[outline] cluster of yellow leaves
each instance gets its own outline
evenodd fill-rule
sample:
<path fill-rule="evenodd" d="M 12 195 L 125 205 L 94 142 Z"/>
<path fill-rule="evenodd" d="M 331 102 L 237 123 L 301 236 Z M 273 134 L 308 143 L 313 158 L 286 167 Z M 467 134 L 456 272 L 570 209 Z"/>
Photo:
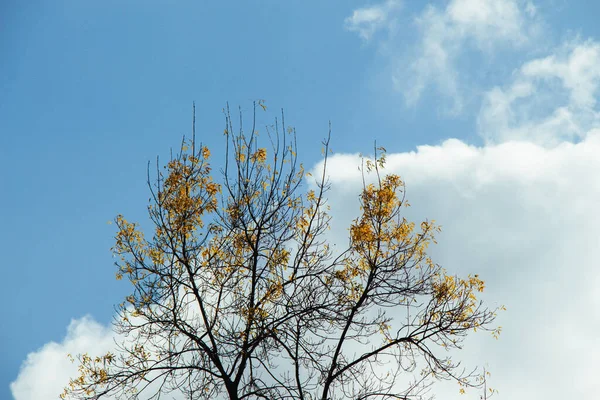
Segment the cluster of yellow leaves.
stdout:
<path fill-rule="evenodd" d="M 79 375 L 75 378 L 70 379 L 69 384 L 59 396 L 61 399 L 65 399 L 70 392 L 81 391 L 88 396 L 94 395 L 96 391 L 93 387 L 100 387 L 105 384 L 108 378 L 108 369 L 110 365 L 114 363 L 115 355 L 107 351 L 105 355 L 93 358 L 86 353 L 80 356 L 80 364 L 78 368 Z M 67 355 L 71 362 L 75 362 L 74 357 L 70 354 Z"/>
<path fill-rule="evenodd" d="M 251 159 L 253 162 L 264 163 L 266 162 L 267 156 L 267 152 L 265 148 L 259 148 L 257 151 L 252 154 Z"/>
<path fill-rule="evenodd" d="M 434 225 L 435 221 L 421 223 L 421 234 L 414 234 L 415 224 L 399 217 L 401 207 L 409 205 L 400 199 L 399 194 L 403 191 L 404 184 L 398 175 L 390 174 L 381 179 L 378 185 L 370 184 L 365 187 L 361 195 L 361 203 L 362 215 L 350 226 L 350 238 L 354 250 L 363 255 L 363 269 L 371 268 L 375 260 L 397 257 L 399 261 L 408 261 L 408 257 L 417 260 L 424 260 L 429 265 L 434 265 L 425 253 L 430 241 L 435 242 L 434 231 L 440 232 L 440 228 Z"/>
<path fill-rule="evenodd" d="M 381 265 L 385 265 L 385 269 L 399 271 L 410 266 L 420 269 L 423 264 L 429 267 L 428 272 L 437 268 L 425 252 L 431 240 L 435 243 L 434 233 L 441 230 L 434 221 L 421 223 L 421 233 L 415 233 L 415 223 L 407 221 L 401 214 L 401 208 L 410 206 L 403 196 L 404 184 L 400 177 L 394 174 L 380 175 L 380 171 L 385 165 L 385 153 L 372 160 L 367 159 L 365 163 L 366 175 L 376 171 L 377 183 L 365 184 L 360 199 L 362 213 L 350 226 L 351 253 L 341 269 L 337 270 L 332 276 L 346 288 L 346 300 L 356 300 L 363 291 L 366 277 Z M 377 149 L 386 152 L 383 148 Z"/>
<path fill-rule="evenodd" d="M 365 187 L 361 195 L 361 202 L 362 216 L 351 225 L 350 232 L 353 248 L 372 253 L 376 249 L 381 249 L 381 243 L 390 246 L 391 251 L 398 250 L 400 245 L 407 243 L 412 235 L 415 224 L 404 219 L 399 222 L 396 218 L 402 205 L 397 193 L 403 188 L 403 183 L 399 176 L 391 174 L 382 179 L 378 186 L 370 184 Z"/>
<path fill-rule="evenodd" d="M 476 301 L 475 291 L 479 292 L 483 292 L 485 287 L 484 281 L 480 279 L 477 274 L 472 276 L 470 274 L 467 279 L 460 279 L 456 277 L 443 274 L 439 274 L 436 278 L 432 285 L 435 298 L 442 302 L 446 302 L 463 298 L 467 298 L 472 301 Z"/>
<path fill-rule="evenodd" d="M 116 363 L 116 357 L 111 351 L 99 357 L 91 357 L 86 353 L 79 356 L 79 375 L 75 378 L 70 379 L 68 386 L 64 388 L 63 392 L 58 396 L 62 399 L 66 399 L 70 395 L 78 393 L 87 396 L 93 396 L 109 382 L 109 377 L 111 373 L 111 367 L 115 367 Z M 122 360 L 128 366 L 141 363 L 141 365 L 150 359 L 150 355 L 143 345 L 136 344 L 131 351 L 126 359 Z M 142 372 L 137 375 L 135 379 L 143 380 L 146 373 Z M 74 357 L 70 354 L 67 355 L 71 362 L 75 362 Z"/>
<path fill-rule="evenodd" d="M 266 319 L 269 315 L 267 311 L 262 307 L 245 307 L 240 310 L 240 315 L 248 319 L 257 320 L 262 320 Z"/>
<path fill-rule="evenodd" d="M 131 252 L 138 252 L 145 247 L 144 234 L 138 229 L 137 224 L 128 222 L 121 214 L 116 217 L 116 222 L 119 229 L 115 238 L 116 242 L 113 251 L 118 254 L 125 254 Z"/>
<path fill-rule="evenodd" d="M 316 210 L 316 206 L 312 205 L 308 207 L 305 207 L 302 214 L 297 218 L 296 225 L 297 231 L 300 236 L 307 234 L 311 225 L 311 221 L 315 218 Z M 310 192 L 309 195 L 310 197 Z"/>
<path fill-rule="evenodd" d="M 119 229 L 115 238 L 115 245 L 112 249 L 114 253 L 120 257 L 120 267 L 116 275 L 116 280 L 121 280 L 124 274 L 128 274 L 130 280 L 139 279 L 136 275 L 135 261 L 128 258 L 129 254 L 137 254 L 144 255 L 147 251 L 147 244 L 142 233 L 137 224 L 128 222 L 121 214 L 116 217 L 116 223 Z"/>
<path fill-rule="evenodd" d="M 216 196 L 220 191 L 220 185 L 214 183 L 210 174 L 210 167 L 208 163 L 210 151 L 204 146 L 200 152 L 202 156 L 200 159 L 193 155 L 184 154 L 179 158 L 171 160 L 167 165 L 168 174 L 158 194 L 158 203 L 166 213 L 169 230 L 189 238 L 196 229 L 203 227 L 202 214 L 215 211 L 217 207 L 217 200 Z M 161 230 L 156 232 L 158 236 L 165 233 Z"/>
<path fill-rule="evenodd" d="M 443 270 L 433 277 L 432 282 L 433 295 L 436 302 L 436 306 L 432 314 L 432 320 L 437 320 L 443 317 L 443 308 L 450 309 L 449 305 L 453 305 L 457 308 L 445 312 L 452 313 L 451 319 L 457 324 L 463 328 L 472 328 L 476 331 L 481 322 L 478 319 L 473 317 L 478 305 L 478 299 L 476 293 L 480 293 L 484 291 L 485 287 L 484 281 L 480 279 L 478 275 L 468 275 L 467 279 L 462 279 L 455 276 L 447 276 Z"/>
<path fill-rule="evenodd" d="M 191 238 L 194 232 L 204 226 L 203 218 L 204 214 L 216 211 L 217 207 L 217 195 L 220 191 L 220 185 L 212 181 L 209 164 L 210 152 L 207 147 L 202 147 L 197 155 L 187 153 L 188 146 L 184 145 L 180 156 L 170 161 L 167 165 L 167 176 L 158 189 L 156 206 L 150 206 L 148 210 L 164 222 L 157 225 L 155 237 L 160 241 L 172 243 L 180 243 Z M 138 225 L 127 221 L 121 214 L 115 218 L 118 229 L 112 251 L 120 257 L 119 270 L 115 276 L 119 281 L 126 274 L 134 285 L 140 280 L 145 278 L 145 274 L 139 271 L 138 265 L 150 265 L 159 266 L 165 263 L 165 253 L 163 249 L 148 243 Z"/>
<path fill-rule="evenodd" d="M 265 292 L 262 299 L 264 303 L 265 302 L 272 301 L 280 297 L 283 291 L 283 286 L 282 282 L 278 280 L 278 281 L 271 282 L 265 291 Z"/>
<path fill-rule="evenodd" d="M 271 273 L 275 273 L 277 268 L 280 267 L 285 270 L 289 262 L 290 257 L 290 253 L 287 249 L 283 248 L 276 248 L 272 249 L 264 249 L 264 258 Z"/>

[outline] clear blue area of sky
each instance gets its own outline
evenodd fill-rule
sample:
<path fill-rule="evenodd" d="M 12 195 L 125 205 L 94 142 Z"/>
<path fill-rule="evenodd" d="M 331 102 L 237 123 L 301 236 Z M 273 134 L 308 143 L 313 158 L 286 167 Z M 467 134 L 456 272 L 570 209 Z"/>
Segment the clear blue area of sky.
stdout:
<path fill-rule="evenodd" d="M 127 283 L 114 281 L 115 268 L 109 251 L 115 226 L 106 224 L 121 212 L 132 220 L 144 220 L 148 193 L 146 186 L 146 163 L 159 155 L 164 158 L 191 129 L 191 104 L 196 101 L 198 134 L 219 158 L 224 123 L 221 111 L 227 102 L 250 113 L 253 99 L 265 99 L 270 111 L 259 115 L 262 124 L 272 123 L 280 108 L 286 109 L 286 123 L 297 128 L 301 158 L 308 166 L 320 158 L 320 143 L 331 120 L 333 128 L 332 147 L 335 152 L 369 152 L 375 139 L 391 151 L 409 151 L 419 144 L 434 144 L 451 136 L 479 144 L 471 118 L 443 116 L 437 106 L 435 93 L 426 94 L 414 108 L 405 107 L 401 93 L 393 92 L 389 77 L 383 76 L 377 47 L 363 45 L 357 35 L 344 29 L 344 20 L 354 9 L 370 4 L 353 0 L 307 1 L 264 0 L 260 1 L 206 1 L 76 0 L 28 1 L 6 0 L 0 1 L 0 206 L 2 221 L 0 236 L 3 317 L 0 332 L 0 398 L 10 398 L 8 383 L 14 379 L 25 356 L 49 341 L 61 341 L 70 320 L 89 314 L 104 324 L 112 318 L 114 305 L 128 292 Z M 582 2 L 550 1 L 538 5 L 546 20 L 563 32 L 580 33 L 584 36 L 598 36 L 599 6 Z M 406 27 L 400 27 L 398 44 L 415 39 L 411 18 L 423 9 L 421 2 L 406 2 L 404 11 Z"/>

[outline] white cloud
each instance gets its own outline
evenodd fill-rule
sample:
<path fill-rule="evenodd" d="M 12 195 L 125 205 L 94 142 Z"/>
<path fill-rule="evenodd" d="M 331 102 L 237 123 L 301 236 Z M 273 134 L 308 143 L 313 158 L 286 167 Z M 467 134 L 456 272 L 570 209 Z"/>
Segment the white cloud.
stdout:
<path fill-rule="evenodd" d="M 400 174 L 407 183 L 407 197 L 412 206 L 406 214 L 413 220 L 434 219 L 444 227 L 438 245 L 431 249 L 434 260 L 454 274 L 479 273 L 487 282 L 486 300 L 493 304 L 505 303 L 509 310 L 500 315 L 499 324 L 505 328 L 498 342 L 481 333 L 468 342 L 462 358 L 466 367 L 488 363 L 492 374 L 491 385 L 500 390 L 500 397 L 518 400 L 579 398 L 586 399 L 596 398 L 600 383 L 592 373 L 600 360 L 599 340 L 600 316 L 595 311 L 600 303 L 597 291 L 600 279 L 597 261 L 600 257 L 600 224 L 596 209 L 600 199 L 600 182 L 592 172 L 600 169 L 600 130 L 588 132 L 578 144 L 566 143 L 550 148 L 523 141 L 476 147 L 452 138 L 437 146 L 420 146 L 416 152 L 388 154 L 386 171 Z M 341 238 L 345 233 L 346 222 L 356 215 L 356 204 L 348 201 L 349 195 L 361 187 L 360 175 L 356 170 L 358 156 L 343 155 L 329 159 L 332 187 L 329 204 L 338 222 L 332 231 Z M 432 392 L 446 399 L 460 399 L 456 385 L 442 385 Z"/>
<path fill-rule="evenodd" d="M 75 356 L 80 353 L 103 354 L 114 348 L 113 334 L 110 328 L 102 326 L 89 317 L 85 317 L 71 322 L 67 329 L 67 334 L 64 340 L 60 343 L 51 342 L 46 344 L 38 350 L 28 355 L 22 366 L 17 378 L 9 387 L 15 400 L 35 400 L 56 399 L 68 383 L 69 379 L 77 375 L 77 363 L 71 363 L 66 354 Z"/>
<path fill-rule="evenodd" d="M 79 362 L 77 356 L 83 354 L 87 354 L 92 357 L 100 356 L 110 352 L 118 355 L 120 346 L 131 348 L 135 340 L 134 335 L 120 335 L 116 333 L 111 325 L 103 326 L 88 315 L 80 319 L 73 319 L 68 327 L 66 336 L 61 343 L 50 342 L 38 350 L 29 354 L 23 363 L 16 379 L 9 387 L 15 400 L 32 400 L 57 399 L 72 378 L 77 378 Z M 164 380 L 158 379 L 143 388 L 139 387 L 138 395 L 140 400 L 149 399 L 161 386 Z M 171 391 L 167 394 L 171 400 L 181 400 L 185 397 L 180 391 Z M 198 321 L 194 308 L 190 307 L 185 315 L 190 321 Z M 145 322 L 139 317 L 130 317 L 130 321 L 134 324 L 141 324 Z M 158 337 L 153 341 L 152 346 L 160 347 L 163 337 Z M 172 387 L 168 383 L 163 386 L 163 390 L 168 390 Z M 109 396 L 102 399 L 113 400 L 116 396 Z M 74 362 L 69 361 L 68 354 L 74 358 Z M 153 349 L 150 344 L 146 343 L 147 348 Z M 183 356 L 181 360 L 187 360 L 187 356 Z M 152 381 L 152 374 L 148 377 Z"/>
<path fill-rule="evenodd" d="M 494 41 L 507 40 L 515 41 L 522 43 L 528 40 L 525 26 L 525 18 L 518 2 L 514 0 L 482 0 L 453 0 L 447 7 L 443 16 L 450 27 L 456 31 L 451 34 L 463 37 L 472 37 L 480 48 L 492 45 Z"/>
<path fill-rule="evenodd" d="M 388 0 L 383 3 L 354 10 L 351 16 L 347 17 L 344 22 L 347 30 L 357 32 L 362 39 L 367 42 L 371 39 L 375 32 L 382 29 L 389 28 L 393 25 L 393 21 L 392 14 L 402 6 L 399 0 Z"/>
<path fill-rule="evenodd" d="M 573 141 L 580 140 L 591 130 L 600 126 L 600 115 L 597 109 L 596 95 L 600 82 L 600 44 L 590 40 L 584 42 L 577 40 L 563 45 L 548 56 L 526 62 L 513 74 L 513 81 L 504 87 L 494 87 L 486 93 L 478 118 L 478 128 L 481 135 L 487 142 L 498 143 L 503 141 L 524 139 L 551 146 L 564 140 Z"/>
<path fill-rule="evenodd" d="M 466 57 L 467 50 L 473 49 L 484 55 L 490 55 L 496 48 L 506 48 L 517 49 L 529 44 L 539 35 L 540 25 L 535 16 L 535 7 L 529 2 L 524 4 L 518 0 L 451 0 L 444 10 L 429 5 L 416 20 L 420 33 L 420 37 L 416 52 L 412 58 L 400 57 L 396 71 L 392 78 L 398 89 L 405 93 L 406 102 L 411 106 L 418 102 L 423 92 L 427 87 L 432 86 L 453 101 L 451 112 L 459 112 L 463 107 L 463 96 L 464 88 L 461 83 L 464 79 L 459 72 L 456 65 L 459 57 Z"/>
<path fill-rule="evenodd" d="M 569 91 L 570 99 L 576 106 L 585 107 L 593 107 L 596 103 L 595 94 L 600 83 L 600 44 L 591 40 L 583 42 L 575 42 L 564 45 L 554 54 L 544 58 L 531 61 L 524 65 L 521 70 L 522 74 L 526 77 L 533 79 L 547 80 L 552 79 L 559 79 L 564 87 Z"/>

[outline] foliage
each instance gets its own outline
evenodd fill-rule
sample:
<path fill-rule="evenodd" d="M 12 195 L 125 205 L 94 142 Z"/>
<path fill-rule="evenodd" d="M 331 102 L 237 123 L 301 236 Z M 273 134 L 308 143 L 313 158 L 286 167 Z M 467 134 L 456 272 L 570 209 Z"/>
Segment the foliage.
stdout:
<path fill-rule="evenodd" d="M 476 275 L 461 278 L 449 275 L 425 253 L 439 229 L 432 220 L 415 225 L 400 214 L 406 202 L 403 182 L 398 175 L 384 175 L 385 149 L 377 149 L 373 159 L 365 159 L 361 168 L 365 184 L 360 198 L 361 214 L 349 227 L 349 244 L 342 250 L 334 250 L 326 238 L 330 220 L 326 198 L 328 139 L 324 143 L 324 167 L 319 177 L 312 177 L 297 160 L 294 130 L 283 131 L 277 120 L 274 129 L 267 129 L 270 148 L 259 147 L 254 125 L 250 134 L 234 133 L 231 118 L 226 110 L 226 156 L 219 184 L 212 176 L 209 148 L 197 143 L 194 135 L 156 176 L 155 182 L 148 181 L 152 196 L 148 212 L 155 229 L 148 239 L 137 225 L 118 215 L 114 252 L 118 259 L 117 279 L 128 278 L 134 291 L 119 307 L 114 329 L 119 334 L 118 351 L 95 357 L 79 355 L 79 376 L 73 378 L 61 397 L 92 399 L 108 395 L 118 398 L 161 398 L 212 399 L 217 398 L 312 399 L 423 398 L 432 380 L 455 379 L 463 387 L 484 385 L 481 375 L 461 369 L 447 350 L 460 348 L 467 333 L 480 329 L 499 334 L 499 328 L 489 328 L 496 311 L 485 308 L 476 295 L 484 290 L 484 282 Z M 304 180 L 314 180 L 313 189 L 303 192 L 301 185 Z"/>

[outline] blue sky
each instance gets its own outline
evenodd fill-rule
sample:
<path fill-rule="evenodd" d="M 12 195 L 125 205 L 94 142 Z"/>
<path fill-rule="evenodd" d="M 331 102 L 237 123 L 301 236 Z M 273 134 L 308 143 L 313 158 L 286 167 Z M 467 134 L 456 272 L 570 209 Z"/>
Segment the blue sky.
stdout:
<path fill-rule="evenodd" d="M 270 111 L 258 117 L 268 125 L 283 107 L 287 124 L 296 127 L 301 161 L 312 167 L 320 161 L 320 143 L 332 121 L 332 205 L 338 204 L 340 222 L 356 212 L 343 198 L 359 183 L 355 175 L 356 153 L 371 151 L 374 139 L 390 152 L 390 168 L 406 178 L 414 219 L 435 218 L 445 229 L 434 255 L 452 271 L 481 271 L 490 286 L 489 301 L 508 304 L 509 311 L 502 317 L 506 335 L 499 342 L 475 341 L 467 356 L 479 363 L 478 354 L 496 368 L 499 397 L 522 399 L 572 397 L 591 399 L 600 387 L 587 371 L 600 362 L 596 284 L 600 281 L 594 265 L 599 257 L 598 205 L 600 186 L 594 176 L 598 166 L 600 114 L 597 103 L 600 80 L 600 5 L 582 1 L 459 0 L 427 2 L 399 1 L 240 1 L 236 2 L 164 1 L 4 1 L 0 6 L 0 184 L 3 189 L 0 195 L 4 323 L 0 333 L 0 398 L 54 399 L 64 355 L 77 343 L 106 340 L 114 307 L 128 291 L 127 283 L 115 281 L 110 249 L 115 226 L 106 223 L 119 213 L 143 222 L 148 196 L 145 179 L 147 162 L 159 155 L 165 160 L 171 147 L 177 147 L 183 134 L 190 134 L 192 101 L 196 101 L 199 136 L 217 155 L 222 146 L 224 104 L 250 112 L 253 100 L 264 99 Z"/>

